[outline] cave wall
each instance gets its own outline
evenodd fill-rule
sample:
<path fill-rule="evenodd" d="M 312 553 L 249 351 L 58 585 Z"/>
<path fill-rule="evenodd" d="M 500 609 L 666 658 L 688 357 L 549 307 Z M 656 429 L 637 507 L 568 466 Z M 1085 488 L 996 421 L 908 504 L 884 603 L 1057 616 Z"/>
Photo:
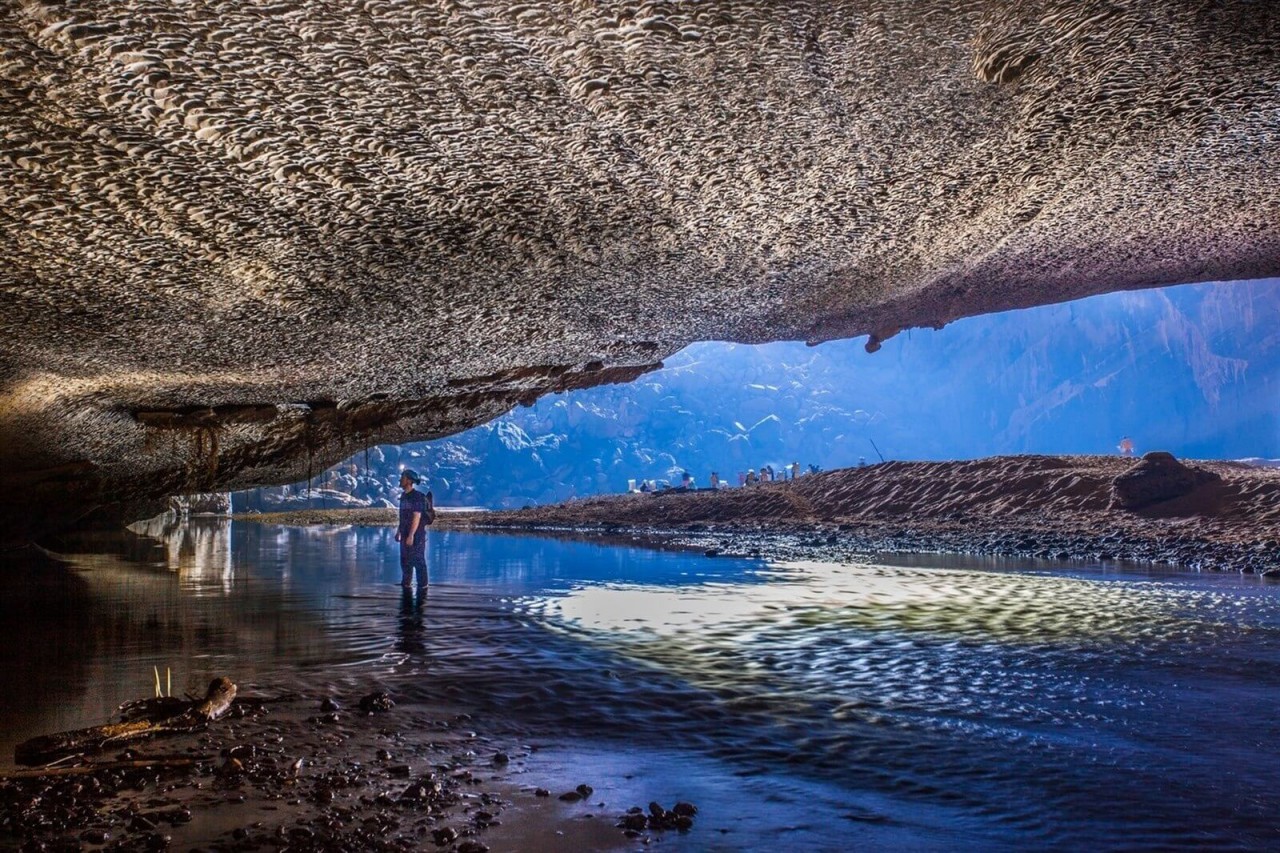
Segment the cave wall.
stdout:
<path fill-rule="evenodd" d="M 0 14 L 0 524 L 8 537 L 80 508 L 297 479 L 369 443 L 448 435 L 554 390 L 633 378 L 691 340 L 820 340 L 870 334 L 869 346 L 907 326 L 939 326 L 961 316 L 1159 284 L 1256 278 L 1280 274 L 1280 6 L 1262 2 L 906 2 L 505 3 L 384 1 L 173 4 L 107 1 L 98 3 L 12 2 Z"/>

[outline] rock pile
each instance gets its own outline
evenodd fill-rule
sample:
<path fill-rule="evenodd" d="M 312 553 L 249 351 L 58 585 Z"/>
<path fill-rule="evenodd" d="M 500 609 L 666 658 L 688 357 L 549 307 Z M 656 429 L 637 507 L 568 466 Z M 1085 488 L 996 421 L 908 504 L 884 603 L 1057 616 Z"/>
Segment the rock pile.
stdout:
<path fill-rule="evenodd" d="M 1144 455 L 1139 463 L 1130 471 L 1115 478 L 1112 483 L 1112 506 L 1132 510 L 1139 509 L 1187 495 L 1204 484 L 1221 481 L 1221 477 L 1214 472 L 1181 463 L 1170 452 L 1154 451 Z"/>
<path fill-rule="evenodd" d="M 616 825 L 625 831 L 626 836 L 633 838 L 640 837 L 644 830 L 675 830 L 686 832 L 693 828 L 693 819 L 697 812 L 697 807 L 687 802 L 678 802 L 668 810 L 655 801 L 650 802 L 647 813 L 639 807 L 633 807 L 620 817 Z"/>

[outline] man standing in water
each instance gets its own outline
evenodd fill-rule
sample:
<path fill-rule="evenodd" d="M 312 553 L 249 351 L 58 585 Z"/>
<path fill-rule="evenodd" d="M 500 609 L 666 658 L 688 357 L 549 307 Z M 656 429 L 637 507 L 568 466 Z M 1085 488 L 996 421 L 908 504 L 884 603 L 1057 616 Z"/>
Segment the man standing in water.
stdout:
<path fill-rule="evenodd" d="M 400 560 L 402 572 L 401 587 L 411 588 L 416 569 L 419 588 L 424 588 L 428 583 L 428 574 L 425 551 L 427 537 L 425 527 L 431 523 L 433 511 L 430 492 L 424 493 L 415 488 L 422 478 L 410 468 L 401 472 L 400 483 L 403 493 L 400 499 L 399 523 L 395 539 L 400 543 Z"/>

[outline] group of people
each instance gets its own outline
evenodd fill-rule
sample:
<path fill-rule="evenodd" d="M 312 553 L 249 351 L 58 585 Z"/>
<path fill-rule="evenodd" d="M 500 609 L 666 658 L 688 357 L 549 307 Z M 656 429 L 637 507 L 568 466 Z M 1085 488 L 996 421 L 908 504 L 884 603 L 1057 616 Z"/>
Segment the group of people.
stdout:
<path fill-rule="evenodd" d="M 738 472 L 739 485 L 752 485 L 764 482 L 782 481 L 798 479 L 801 475 L 800 463 L 794 462 L 789 465 L 785 465 L 778 471 L 770 464 L 763 465 L 758 474 L 755 469 L 749 469 L 746 473 Z M 809 473 L 817 473 L 820 469 L 811 463 L 808 467 Z"/>
<path fill-rule="evenodd" d="M 738 473 L 737 478 L 738 487 L 767 482 L 793 480 L 799 478 L 802 474 L 800 463 L 794 462 L 777 469 L 771 464 L 763 465 L 758 472 L 754 469 Z M 648 479 L 633 480 L 628 482 L 628 491 L 633 492 L 648 493 L 673 488 L 666 483 Z M 708 486 L 713 490 L 728 488 L 730 484 L 723 479 L 717 471 L 711 471 Z M 693 476 L 689 471 L 682 471 L 679 489 L 690 490 L 698 489 Z M 806 472 L 812 474 L 817 473 L 822 469 L 810 463 Z"/>
<path fill-rule="evenodd" d="M 637 481 L 633 479 L 628 482 L 628 491 L 633 492 L 647 493 L 670 489 L 672 488 L 667 481 L 660 481 L 649 479 L 641 479 Z M 684 490 L 693 490 L 697 488 L 693 475 L 687 471 L 682 471 L 679 489 Z M 711 478 L 711 488 L 718 488 L 718 475 L 712 471 Z"/>

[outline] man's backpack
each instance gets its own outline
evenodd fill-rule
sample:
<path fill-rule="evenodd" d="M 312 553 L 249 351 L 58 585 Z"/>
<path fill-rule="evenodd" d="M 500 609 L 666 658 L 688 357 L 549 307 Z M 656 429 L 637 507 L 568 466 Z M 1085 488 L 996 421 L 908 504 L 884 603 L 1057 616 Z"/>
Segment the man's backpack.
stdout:
<path fill-rule="evenodd" d="M 425 524 L 429 525 L 433 523 L 436 517 L 436 511 L 434 505 L 433 493 L 429 489 L 425 495 L 425 511 L 423 517 Z"/>

